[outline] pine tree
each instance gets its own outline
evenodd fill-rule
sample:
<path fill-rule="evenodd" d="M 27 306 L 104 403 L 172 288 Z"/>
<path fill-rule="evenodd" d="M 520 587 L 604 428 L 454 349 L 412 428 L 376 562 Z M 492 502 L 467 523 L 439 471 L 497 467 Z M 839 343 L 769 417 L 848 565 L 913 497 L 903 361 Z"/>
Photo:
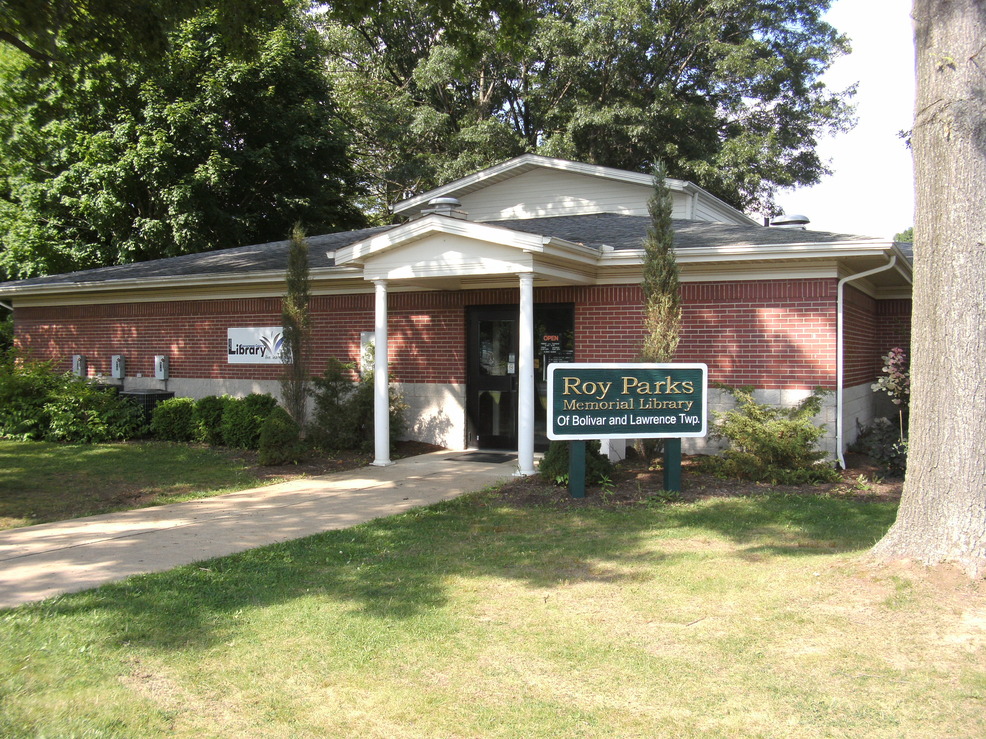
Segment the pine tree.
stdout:
<path fill-rule="evenodd" d="M 671 216 L 672 198 L 665 180 L 665 170 L 663 164 L 659 163 L 653 169 L 654 191 L 648 205 L 651 221 L 644 242 L 643 288 L 645 312 L 644 321 L 646 333 L 641 351 L 641 360 L 648 362 L 668 362 L 672 360 L 678 343 L 682 311 L 679 287 L 679 272 L 673 249 L 673 233 Z"/>

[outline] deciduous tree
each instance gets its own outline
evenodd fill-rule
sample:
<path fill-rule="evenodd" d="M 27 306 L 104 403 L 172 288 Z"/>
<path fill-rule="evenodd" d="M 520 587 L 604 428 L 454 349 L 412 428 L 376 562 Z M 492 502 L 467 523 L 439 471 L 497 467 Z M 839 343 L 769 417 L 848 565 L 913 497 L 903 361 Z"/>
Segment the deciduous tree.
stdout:
<path fill-rule="evenodd" d="M 281 239 L 296 221 L 322 233 L 364 223 L 353 201 L 355 187 L 331 88 L 324 73 L 321 40 L 301 15 L 281 21 L 279 14 L 253 27 L 256 53 L 229 52 L 217 11 L 208 10 L 179 24 L 170 36 L 172 43 L 162 57 L 135 59 L 104 54 L 40 70 L 28 66 L 0 65 L 0 190 L 0 267 L 15 279 Z"/>
<path fill-rule="evenodd" d="M 526 151 L 646 172 L 661 159 L 671 175 L 694 181 L 737 206 L 772 213 L 776 188 L 814 183 L 827 171 L 815 148 L 820 133 L 849 125 L 851 114 L 845 94 L 828 90 L 819 77 L 848 43 L 820 18 L 830 0 L 584 0 L 454 4 L 452 16 L 430 3 L 397 0 L 368 8 L 362 3 L 357 24 L 351 9 L 339 20 L 337 8 L 328 14 L 325 29 L 333 54 L 329 65 L 345 92 L 346 112 L 353 129 L 360 171 L 382 205 Z"/>
<path fill-rule="evenodd" d="M 913 10 L 918 68 L 916 113 L 913 138 L 916 190 L 916 204 L 911 373 L 911 411 L 907 475 L 897 521 L 873 551 L 879 558 L 912 558 L 925 563 L 954 562 L 975 578 L 986 574 L 986 306 L 986 126 L 986 4 L 980 0 L 915 0 Z"/>

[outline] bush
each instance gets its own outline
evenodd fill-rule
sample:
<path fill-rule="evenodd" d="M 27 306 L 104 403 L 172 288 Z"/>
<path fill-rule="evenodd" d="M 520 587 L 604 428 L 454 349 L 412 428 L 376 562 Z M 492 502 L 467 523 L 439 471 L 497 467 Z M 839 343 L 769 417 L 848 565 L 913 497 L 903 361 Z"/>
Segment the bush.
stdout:
<path fill-rule="evenodd" d="M 153 411 L 151 423 L 151 430 L 160 440 L 179 442 L 187 442 L 194 441 L 200 438 L 199 425 L 196 412 L 196 402 L 191 398 L 180 397 L 163 400 L 156 405 Z"/>
<path fill-rule="evenodd" d="M 551 442 L 547 451 L 539 464 L 538 471 L 541 477 L 558 485 L 567 485 L 569 481 L 569 442 L 556 440 Z M 613 466 L 609 459 L 601 454 L 600 441 L 587 441 L 586 446 L 586 484 L 600 484 L 610 479 L 613 472 Z"/>
<path fill-rule="evenodd" d="M 67 382 L 66 377 L 55 372 L 51 362 L 17 362 L 12 352 L 0 358 L 0 436 L 25 440 L 38 440 L 46 437 L 50 428 L 50 418 L 45 412 L 44 408 L 58 388 Z"/>
<path fill-rule="evenodd" d="M 253 393 L 241 399 L 230 399 L 227 403 L 223 413 L 222 422 L 222 436 L 225 444 L 231 447 L 251 449 L 257 449 L 259 445 L 260 433 L 264 422 L 278 404 L 271 394 L 259 394 Z"/>
<path fill-rule="evenodd" d="M 259 461 L 261 465 L 267 466 L 298 462 L 302 455 L 302 446 L 300 440 L 300 427 L 283 407 L 277 406 L 268 416 L 262 425 L 259 442 Z"/>
<path fill-rule="evenodd" d="M 816 449 L 817 441 L 825 434 L 825 427 L 814 425 L 813 418 L 820 410 L 823 398 L 827 391 L 818 389 L 794 408 L 778 408 L 754 402 L 752 388 L 726 388 L 737 400 L 738 408 L 722 413 L 713 413 L 718 423 L 710 435 L 714 438 L 726 438 L 730 443 L 730 448 L 705 463 L 715 474 L 777 484 L 795 484 L 836 481 L 840 478 L 835 468 L 822 463 L 825 453 Z"/>
<path fill-rule="evenodd" d="M 908 447 L 907 437 L 902 434 L 899 426 L 886 418 L 877 418 L 871 425 L 863 429 L 853 445 L 851 450 L 867 455 L 892 475 L 903 475 L 906 471 Z"/>
<path fill-rule="evenodd" d="M 195 401 L 195 410 L 199 428 L 199 438 L 211 445 L 220 446 L 224 444 L 223 429 L 222 425 L 223 415 L 228 404 L 236 400 L 230 396 L 225 395 L 221 396 L 207 396 Z"/>
<path fill-rule="evenodd" d="M 311 440 L 319 447 L 330 450 L 353 449 L 364 451 L 372 450 L 374 441 L 374 391 L 373 374 L 369 373 L 354 383 L 350 380 L 353 366 L 331 358 L 323 375 L 312 380 L 314 390 L 315 410 L 311 427 Z M 390 439 L 392 443 L 399 439 L 404 431 L 404 412 L 406 408 L 399 394 L 391 387 L 389 395 L 390 427 Z"/>
<path fill-rule="evenodd" d="M 91 443 L 129 439 L 139 436 L 146 431 L 141 408 L 130 399 L 121 397 L 111 388 L 102 388 L 83 378 L 55 372 L 51 362 L 18 362 L 9 354 L 0 361 L 0 436 L 20 439 Z"/>

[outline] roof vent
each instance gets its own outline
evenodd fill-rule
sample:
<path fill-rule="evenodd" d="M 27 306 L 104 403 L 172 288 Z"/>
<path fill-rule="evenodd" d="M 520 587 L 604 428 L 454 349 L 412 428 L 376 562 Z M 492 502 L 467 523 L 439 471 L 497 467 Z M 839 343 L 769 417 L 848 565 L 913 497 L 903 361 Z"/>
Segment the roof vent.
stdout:
<path fill-rule="evenodd" d="M 421 216 L 434 215 L 440 215 L 465 220 L 469 216 L 461 207 L 460 201 L 453 197 L 440 197 L 432 199 L 428 203 L 428 207 L 421 211 Z"/>
<path fill-rule="evenodd" d="M 797 214 L 779 216 L 771 220 L 770 225 L 771 227 L 795 230 L 805 230 L 806 225 L 810 222 L 809 218 L 803 215 Z"/>

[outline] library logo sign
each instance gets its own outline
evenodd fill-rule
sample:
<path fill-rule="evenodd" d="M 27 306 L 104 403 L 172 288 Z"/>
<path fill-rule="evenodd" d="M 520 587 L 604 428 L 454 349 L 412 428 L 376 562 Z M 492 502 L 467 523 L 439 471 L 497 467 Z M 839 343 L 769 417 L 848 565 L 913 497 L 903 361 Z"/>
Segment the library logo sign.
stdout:
<path fill-rule="evenodd" d="M 286 347 L 284 343 L 283 328 L 279 327 L 252 327 L 248 328 L 227 328 L 227 363 L 262 364 L 280 364 L 286 361 Z"/>

